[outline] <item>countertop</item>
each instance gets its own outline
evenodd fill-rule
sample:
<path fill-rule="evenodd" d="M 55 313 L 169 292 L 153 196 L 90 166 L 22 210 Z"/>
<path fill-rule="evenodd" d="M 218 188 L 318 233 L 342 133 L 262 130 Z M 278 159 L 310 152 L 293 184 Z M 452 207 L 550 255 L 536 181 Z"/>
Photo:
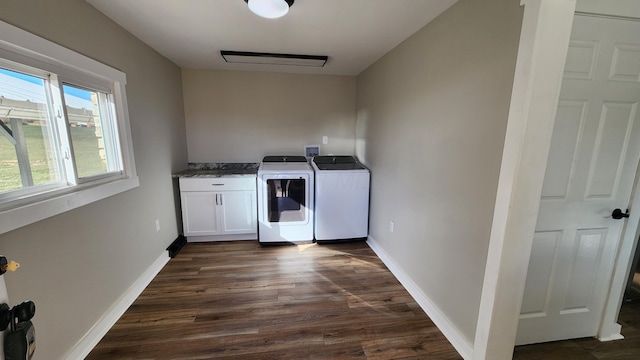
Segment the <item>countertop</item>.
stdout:
<path fill-rule="evenodd" d="M 171 174 L 173 178 L 192 177 L 224 177 L 247 176 L 256 175 L 260 163 L 188 163 L 188 169 Z"/>

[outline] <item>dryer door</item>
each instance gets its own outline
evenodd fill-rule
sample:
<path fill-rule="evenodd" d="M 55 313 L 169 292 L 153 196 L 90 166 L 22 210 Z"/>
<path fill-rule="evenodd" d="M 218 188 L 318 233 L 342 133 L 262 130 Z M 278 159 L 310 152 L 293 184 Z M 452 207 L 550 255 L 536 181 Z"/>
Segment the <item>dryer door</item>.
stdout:
<path fill-rule="evenodd" d="M 308 174 L 273 174 L 273 175 L 262 175 L 261 208 L 261 221 L 268 223 L 276 223 L 280 226 L 293 225 L 301 225 L 308 224 L 311 219 L 311 206 L 309 197 L 310 181 Z"/>

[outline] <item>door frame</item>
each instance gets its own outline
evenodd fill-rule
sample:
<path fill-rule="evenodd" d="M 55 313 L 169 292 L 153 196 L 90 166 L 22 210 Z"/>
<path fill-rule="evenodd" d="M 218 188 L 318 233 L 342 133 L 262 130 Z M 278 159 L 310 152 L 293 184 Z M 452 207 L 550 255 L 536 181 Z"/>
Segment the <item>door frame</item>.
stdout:
<path fill-rule="evenodd" d="M 474 341 L 473 360 L 507 360 L 512 358 L 526 278 L 553 128 L 573 21 L 576 10 L 576 0 L 521 0 L 524 13 L 502 158 L 479 312 Z M 600 341 L 621 339 L 620 325 L 616 323 L 637 238 L 640 233 L 640 229 L 626 229 L 618 249 L 616 262 L 598 335 Z M 637 173 L 630 208 L 640 208 L 638 177 Z M 634 210 L 628 223 L 640 220 L 640 212 Z"/>

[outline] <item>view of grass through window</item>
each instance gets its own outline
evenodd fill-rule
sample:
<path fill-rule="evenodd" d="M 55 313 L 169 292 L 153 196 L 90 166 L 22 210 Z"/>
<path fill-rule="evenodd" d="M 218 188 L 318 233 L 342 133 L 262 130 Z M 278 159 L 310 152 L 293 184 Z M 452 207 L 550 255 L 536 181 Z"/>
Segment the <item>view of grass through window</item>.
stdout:
<path fill-rule="evenodd" d="M 50 172 L 49 164 L 50 160 L 44 145 L 42 126 L 23 124 L 24 133 L 26 138 L 34 185 L 42 185 L 53 181 L 57 181 L 58 175 Z M 95 135 L 95 129 L 80 127 L 71 128 L 71 132 L 74 139 L 74 146 L 80 150 L 76 150 L 76 160 L 79 168 L 85 169 L 87 173 L 94 174 L 104 172 L 104 163 L 98 154 L 99 150 L 98 141 Z M 0 192 L 22 189 L 21 176 L 16 155 L 15 147 L 6 139 L 0 138 Z"/>
<path fill-rule="evenodd" d="M 71 124 L 70 134 L 78 177 L 84 177 L 106 173 L 108 171 L 107 166 L 106 156 L 103 133 L 104 127 L 101 117 L 100 104 L 106 101 L 102 95 L 96 92 L 83 89 L 65 84 L 63 87 L 63 93 L 67 107 L 67 115 Z M 84 108 L 79 108 L 84 104 L 72 105 L 80 99 L 88 100 L 91 107 L 90 111 Z"/>
<path fill-rule="evenodd" d="M 63 181 L 59 152 L 60 139 L 55 138 L 61 133 L 52 130 L 52 126 L 44 79 L 0 68 L 0 193 Z M 65 98 L 69 130 L 78 178 L 106 173 L 107 169 L 101 128 L 97 109 L 98 93 L 65 85 Z"/>

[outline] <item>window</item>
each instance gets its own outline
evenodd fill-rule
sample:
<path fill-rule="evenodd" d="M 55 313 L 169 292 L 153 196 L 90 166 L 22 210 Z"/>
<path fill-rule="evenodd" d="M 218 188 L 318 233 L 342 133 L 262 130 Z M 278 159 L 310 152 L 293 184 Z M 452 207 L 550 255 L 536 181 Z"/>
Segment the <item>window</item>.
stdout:
<path fill-rule="evenodd" d="M 138 186 L 127 113 L 125 89 L 126 77 L 124 73 L 0 21 L 0 234 L 10 230 Z"/>
<path fill-rule="evenodd" d="M 76 184 L 94 177 L 110 174 L 122 174 L 122 156 L 120 151 L 112 97 L 108 92 L 66 84 L 60 84 L 57 76 L 50 74 L 38 75 L 39 69 L 31 69 L 29 74 L 14 69 L 27 67 L 14 65 L 0 58 L 0 122 L 2 137 L 0 141 L 0 168 L 3 174 L 0 186 L 0 198 L 8 199 L 43 190 L 45 186 L 63 187 L 70 184 Z M 56 99 L 61 99 L 65 111 L 56 108 Z"/>

